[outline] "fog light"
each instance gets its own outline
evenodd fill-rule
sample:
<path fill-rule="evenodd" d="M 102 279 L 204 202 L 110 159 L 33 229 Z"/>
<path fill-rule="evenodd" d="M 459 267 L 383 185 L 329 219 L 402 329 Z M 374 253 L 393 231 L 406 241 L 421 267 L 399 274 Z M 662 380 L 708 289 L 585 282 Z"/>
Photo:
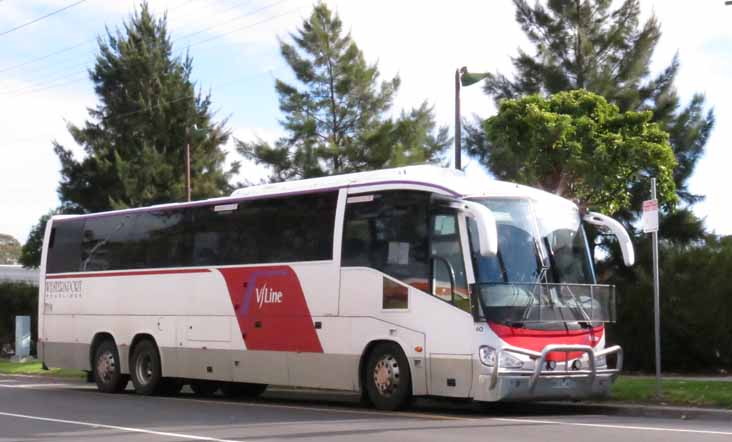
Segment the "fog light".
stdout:
<path fill-rule="evenodd" d="M 546 363 L 545 365 L 547 370 L 555 370 L 556 366 L 556 361 L 546 361 Z"/>
<path fill-rule="evenodd" d="M 579 360 L 575 360 L 572 364 L 572 369 L 575 370 L 581 370 L 582 368 L 582 362 Z"/>

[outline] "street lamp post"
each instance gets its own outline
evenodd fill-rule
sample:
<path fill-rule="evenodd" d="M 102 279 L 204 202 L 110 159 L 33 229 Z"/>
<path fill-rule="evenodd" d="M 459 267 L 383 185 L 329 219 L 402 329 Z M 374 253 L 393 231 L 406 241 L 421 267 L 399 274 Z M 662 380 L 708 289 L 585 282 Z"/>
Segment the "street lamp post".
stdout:
<path fill-rule="evenodd" d="M 455 129 L 454 133 L 455 137 L 455 153 L 454 151 L 455 159 L 454 165 L 457 170 L 462 169 L 461 160 L 461 118 L 460 95 L 461 87 L 469 86 L 478 82 L 491 75 L 487 73 L 469 73 L 466 67 L 463 66 L 455 71 Z"/>

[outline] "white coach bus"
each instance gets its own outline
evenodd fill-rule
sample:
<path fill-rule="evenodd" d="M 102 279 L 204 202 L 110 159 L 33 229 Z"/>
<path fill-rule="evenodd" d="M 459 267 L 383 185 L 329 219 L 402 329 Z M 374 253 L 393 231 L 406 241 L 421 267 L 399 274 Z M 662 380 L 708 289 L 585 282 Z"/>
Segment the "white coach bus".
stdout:
<path fill-rule="evenodd" d="M 436 396 L 491 401 L 514 399 L 583 398 L 607 394 L 623 363 L 619 346 L 606 348 L 604 323 L 614 321 L 614 287 L 597 284 L 583 223 L 591 223 L 617 236 L 627 265 L 633 264 L 633 247 L 620 224 L 598 213 L 583 213 L 570 201 L 529 187 L 486 179 L 470 178 L 460 171 L 429 166 L 418 166 L 250 187 L 235 191 L 230 197 L 76 216 L 56 216 L 47 224 L 40 276 L 38 355 L 49 366 L 90 371 L 102 392 L 120 392 L 130 380 L 140 394 L 175 394 L 185 382 L 200 394 L 258 395 L 270 384 L 358 391 L 378 409 L 399 409 L 413 396 Z"/>

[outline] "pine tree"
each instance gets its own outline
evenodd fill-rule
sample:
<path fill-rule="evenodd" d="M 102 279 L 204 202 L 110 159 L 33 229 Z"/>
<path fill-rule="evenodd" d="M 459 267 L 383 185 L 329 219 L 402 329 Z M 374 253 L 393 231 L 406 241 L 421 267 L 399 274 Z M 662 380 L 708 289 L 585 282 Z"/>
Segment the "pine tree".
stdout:
<path fill-rule="evenodd" d="M 218 196 L 230 191 L 229 176 L 238 169 L 238 163 L 229 171 L 224 170 L 225 153 L 222 148 L 229 135 L 224 122 L 213 122 L 210 96 L 196 91 L 191 75 L 193 65 L 190 56 L 176 57 L 167 30 L 166 18 L 155 19 L 144 1 L 139 10 L 116 32 L 107 31 L 106 39 L 99 37 L 99 51 L 94 68 L 90 72 L 100 104 L 89 112 L 90 119 L 81 127 L 69 125 L 69 130 L 75 141 L 84 148 L 86 156 L 78 161 L 69 149 L 54 142 L 54 149 L 60 160 L 62 179 L 57 190 L 63 206 L 69 211 L 90 212 L 185 200 L 186 195 L 185 145 L 190 142 L 192 194 L 194 198 Z"/>
<path fill-rule="evenodd" d="M 703 197 L 689 193 L 687 182 L 703 150 L 714 123 L 713 110 L 705 111 L 704 95 L 696 94 L 687 106 L 682 106 L 674 85 L 679 66 L 678 56 L 674 57 L 669 66 L 655 77 L 650 74 L 650 63 L 653 52 L 661 36 L 660 24 L 654 15 L 641 25 L 639 0 L 625 0 L 615 9 L 611 0 L 550 0 L 544 5 L 537 2 L 532 8 L 526 0 L 514 0 L 517 21 L 534 47 L 536 53 L 530 54 L 520 49 L 513 61 L 516 72 L 512 80 L 501 74 L 492 75 L 486 82 L 484 90 L 498 102 L 505 98 L 513 98 L 538 93 L 547 95 L 571 89 L 585 89 L 603 96 L 610 102 L 617 105 L 621 112 L 652 110 L 654 121 L 670 134 L 670 142 L 678 163 L 674 171 L 674 178 L 679 199 L 689 206 Z M 486 162 L 491 150 L 481 128 L 473 126 L 467 130 L 466 143 L 470 152 Z M 648 189 L 639 187 L 634 190 L 634 207 L 639 207 L 641 199 L 647 199 Z M 633 217 L 629 212 L 624 217 Z"/>
<path fill-rule="evenodd" d="M 281 54 L 293 71 L 298 83 L 294 85 L 277 79 L 275 86 L 284 118 L 281 123 L 287 133 L 272 146 L 263 141 L 249 142 L 238 141 L 238 150 L 243 155 L 271 168 L 271 181 L 311 177 L 427 162 L 435 162 L 450 143 L 446 127 L 436 131 L 432 108 L 425 103 L 409 112 L 404 112 L 394 121 L 383 116 L 391 107 L 400 82 L 398 77 L 380 83 L 377 65 L 367 63 L 362 52 L 348 33 L 344 33 L 342 22 L 337 14 L 333 14 L 324 3 L 315 6 L 310 16 L 295 33 L 291 34 L 293 44 L 280 42 Z"/>

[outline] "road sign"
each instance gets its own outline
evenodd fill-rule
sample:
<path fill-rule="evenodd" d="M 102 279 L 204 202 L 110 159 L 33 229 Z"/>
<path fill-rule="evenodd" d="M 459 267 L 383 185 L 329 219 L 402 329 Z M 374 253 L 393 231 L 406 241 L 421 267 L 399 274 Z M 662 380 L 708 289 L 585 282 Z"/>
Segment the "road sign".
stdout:
<path fill-rule="evenodd" d="M 657 200 L 653 199 L 651 200 L 647 200 L 643 202 L 643 209 L 642 220 L 643 232 L 645 233 L 658 232 L 658 204 Z"/>

